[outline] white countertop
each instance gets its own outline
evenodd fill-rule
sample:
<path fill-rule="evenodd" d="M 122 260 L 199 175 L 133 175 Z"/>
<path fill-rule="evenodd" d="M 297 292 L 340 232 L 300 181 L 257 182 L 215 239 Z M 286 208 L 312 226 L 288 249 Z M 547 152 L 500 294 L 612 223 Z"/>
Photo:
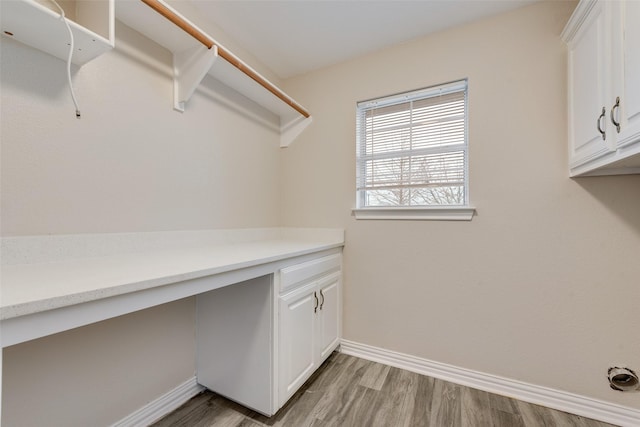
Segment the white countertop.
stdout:
<path fill-rule="evenodd" d="M 245 268 L 342 246 L 344 242 L 343 231 L 334 229 L 301 229 L 275 228 L 271 229 L 212 230 L 181 232 L 59 236 L 40 236 L 3 238 L 2 255 L 0 316 L 2 320 L 143 290 L 183 281 Z"/>

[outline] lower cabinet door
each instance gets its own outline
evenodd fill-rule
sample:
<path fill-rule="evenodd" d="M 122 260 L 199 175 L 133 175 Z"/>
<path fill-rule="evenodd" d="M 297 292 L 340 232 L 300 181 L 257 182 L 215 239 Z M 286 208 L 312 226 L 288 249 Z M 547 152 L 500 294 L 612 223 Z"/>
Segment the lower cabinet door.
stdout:
<path fill-rule="evenodd" d="M 320 303 L 318 313 L 318 341 L 319 347 L 318 352 L 320 359 L 317 363 L 319 365 L 328 357 L 339 344 L 341 326 L 340 323 L 341 314 L 340 299 L 340 282 L 341 274 L 338 272 L 320 280 L 318 284 Z"/>
<path fill-rule="evenodd" d="M 315 330 L 316 316 L 318 301 L 315 282 L 280 297 L 279 304 L 280 318 L 279 387 L 280 406 L 282 406 L 309 377 L 314 372 L 316 365 L 314 356 L 316 343 Z"/>

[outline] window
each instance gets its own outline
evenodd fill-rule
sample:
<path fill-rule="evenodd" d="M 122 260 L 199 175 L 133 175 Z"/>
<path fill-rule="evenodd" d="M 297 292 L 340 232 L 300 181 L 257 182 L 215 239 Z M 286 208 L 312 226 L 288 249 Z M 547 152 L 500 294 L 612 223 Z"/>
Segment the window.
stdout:
<path fill-rule="evenodd" d="M 382 219 L 402 217 L 409 219 L 471 219 L 473 208 L 469 208 L 468 183 L 467 101 L 467 80 L 463 80 L 433 87 L 357 103 L 357 207 L 354 211 L 357 218 L 369 218 Z"/>

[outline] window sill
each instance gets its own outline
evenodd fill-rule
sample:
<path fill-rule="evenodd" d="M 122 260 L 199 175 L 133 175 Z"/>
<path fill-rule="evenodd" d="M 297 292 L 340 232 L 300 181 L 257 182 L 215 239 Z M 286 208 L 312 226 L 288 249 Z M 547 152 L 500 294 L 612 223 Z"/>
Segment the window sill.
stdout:
<path fill-rule="evenodd" d="M 470 221 L 475 213 L 475 208 L 468 206 L 447 206 L 443 207 L 413 208 L 361 208 L 352 210 L 353 214 L 357 220 L 429 220 L 452 221 Z"/>

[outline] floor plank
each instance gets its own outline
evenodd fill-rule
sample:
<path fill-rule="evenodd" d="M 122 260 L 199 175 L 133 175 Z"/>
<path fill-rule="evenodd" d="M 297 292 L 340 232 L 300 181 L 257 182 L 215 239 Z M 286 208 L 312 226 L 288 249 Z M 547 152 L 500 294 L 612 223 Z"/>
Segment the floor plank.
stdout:
<path fill-rule="evenodd" d="M 441 380 L 435 379 L 434 393 L 432 397 L 430 426 L 434 427 L 461 426 L 461 386 Z"/>
<path fill-rule="evenodd" d="M 376 398 L 374 402 L 375 413 L 375 417 L 370 425 L 373 426 L 398 426 L 403 424 L 404 414 L 408 412 L 407 405 L 411 402 L 407 402 L 408 392 L 413 388 L 412 385 L 415 375 L 407 371 L 396 368 L 390 368 L 380 391 L 376 393 Z"/>
<path fill-rule="evenodd" d="M 337 380 L 328 386 L 325 394 L 314 411 L 314 416 L 319 419 L 325 421 L 329 426 L 339 422 L 345 418 L 349 412 L 353 412 L 352 408 L 357 408 L 358 403 L 363 397 L 365 388 L 358 385 L 368 366 L 372 363 L 361 359 L 352 358 L 340 366 L 340 374 Z M 326 364 L 320 369 L 327 369 L 332 365 Z"/>
<path fill-rule="evenodd" d="M 410 427 L 424 427 L 429 425 L 431 421 L 432 398 L 435 391 L 435 380 L 434 378 L 421 375 L 417 375 L 417 389 L 413 397 L 413 410 L 406 425 Z"/>
<path fill-rule="evenodd" d="M 524 423 L 526 427 L 556 427 L 556 423 L 549 409 L 541 406 L 521 401 L 517 401 L 518 408 L 522 417 Z"/>
<path fill-rule="evenodd" d="M 462 391 L 462 410 L 461 425 L 464 427 L 489 426 L 493 424 L 491 412 L 486 410 L 486 408 L 490 407 L 489 398 L 489 393 L 486 392 L 465 387 Z"/>
<path fill-rule="evenodd" d="M 274 417 L 266 417 L 210 391 L 206 391 L 157 422 L 153 427 L 385 427 L 612 427 L 612 425 L 494 394 L 466 387 L 335 352 Z"/>
<path fill-rule="evenodd" d="M 489 404 L 491 408 L 497 410 L 508 413 L 515 414 L 519 414 L 519 411 L 516 400 L 503 396 L 495 394 L 489 393 Z"/>
<path fill-rule="evenodd" d="M 524 427 L 524 422 L 520 414 L 515 414 L 511 412 L 508 412 L 497 409 L 492 408 L 491 412 L 491 416 L 493 421 L 492 425 L 496 427 Z"/>
<path fill-rule="evenodd" d="M 376 363 L 372 363 L 367 369 L 364 374 L 359 384 L 362 386 L 376 390 L 380 391 L 385 381 L 387 376 L 390 369 L 389 366 Z"/>

